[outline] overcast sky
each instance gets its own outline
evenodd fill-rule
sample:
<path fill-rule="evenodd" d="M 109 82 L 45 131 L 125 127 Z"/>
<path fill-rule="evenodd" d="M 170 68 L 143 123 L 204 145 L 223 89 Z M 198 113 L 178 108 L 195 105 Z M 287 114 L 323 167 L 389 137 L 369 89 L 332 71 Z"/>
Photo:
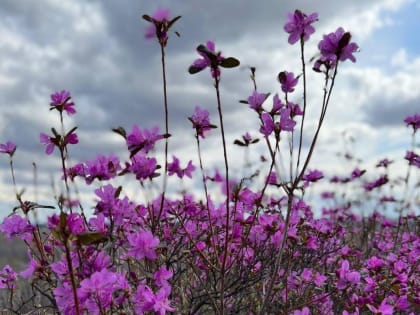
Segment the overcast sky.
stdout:
<path fill-rule="evenodd" d="M 182 15 L 173 28 L 182 35 L 178 38 L 171 32 L 167 50 L 167 72 L 171 138 L 170 153 L 180 156 L 182 165 L 197 155 L 189 117 L 196 105 L 209 109 L 213 123 L 218 123 L 214 90 L 208 71 L 191 76 L 187 72 L 188 67 L 197 57 L 195 46 L 212 39 L 225 56 L 233 56 L 241 61 L 241 67 L 223 71 L 221 92 L 229 144 L 247 131 L 256 136 L 259 127 L 254 114 L 238 101 L 246 98 L 253 92 L 248 67 L 256 66 L 259 91 L 273 94 L 280 91 L 276 76 L 282 70 L 300 73 L 298 45 L 290 46 L 283 28 L 288 13 L 298 9 L 306 13 L 319 12 L 319 21 L 314 25 L 317 31 L 306 45 L 308 60 L 322 36 L 333 31 L 340 25 L 350 32 L 360 48 L 356 63 L 347 62 L 340 66 L 339 74 L 317 151 L 311 166 L 331 173 L 342 169 L 343 160 L 335 155 L 344 148 L 342 135 L 343 131 L 357 139 L 351 149 L 371 167 L 380 158 L 402 158 L 410 144 L 410 133 L 403 123 L 405 117 L 420 111 L 420 3 L 415 0 L 355 0 L 313 1 L 189 0 L 153 1 L 149 0 L 89 1 L 38 0 L 31 1 L 1 0 L 0 6 L 0 144 L 10 140 L 18 145 L 15 162 L 19 187 L 28 186 L 28 199 L 32 193 L 32 161 L 38 164 L 40 190 L 50 185 L 50 176 L 61 166 L 55 157 L 45 158 L 44 149 L 39 142 L 39 133 L 58 125 L 58 113 L 49 111 L 49 95 L 55 91 L 65 89 L 70 91 L 76 104 L 77 114 L 66 121 L 66 127 L 78 126 L 80 143 L 70 153 L 73 162 L 93 159 L 98 153 L 126 155 L 123 141 L 110 131 L 113 127 L 122 126 L 129 130 L 134 123 L 145 129 L 157 125 L 164 131 L 160 56 L 157 42 L 144 40 L 145 21 L 140 18 L 144 14 L 153 14 L 158 7 L 169 8 L 173 16 Z M 322 85 L 315 78 L 309 82 L 308 137 L 319 113 Z M 5 206 L 12 198 L 7 157 L 2 156 L 0 163 L 0 214 L 9 213 Z M 223 160 L 217 129 L 204 145 L 207 166 L 217 165 Z M 230 155 L 231 162 L 237 162 L 237 153 L 232 148 Z M 294 100 L 299 103 L 301 96 L 296 95 Z"/>

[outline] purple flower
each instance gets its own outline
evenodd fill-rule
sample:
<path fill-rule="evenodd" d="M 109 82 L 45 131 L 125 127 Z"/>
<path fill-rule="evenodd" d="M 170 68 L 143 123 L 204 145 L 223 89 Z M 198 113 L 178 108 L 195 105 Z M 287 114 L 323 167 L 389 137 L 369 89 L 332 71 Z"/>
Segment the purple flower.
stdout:
<path fill-rule="evenodd" d="M 154 173 L 157 167 L 157 162 L 155 158 L 150 158 L 140 153 L 139 153 L 137 154 L 131 158 L 131 164 L 128 169 L 136 176 L 136 179 L 141 180 L 145 180 L 145 179 L 154 177 L 158 173 Z"/>
<path fill-rule="evenodd" d="M 325 65 L 327 69 L 333 68 L 337 65 L 338 61 L 344 61 L 349 59 L 353 62 L 357 61 L 353 55 L 358 49 L 358 45 L 355 43 L 350 43 L 351 38 L 351 34 L 348 32 L 344 32 L 343 28 L 339 27 L 335 33 L 331 33 L 327 35 L 324 35 L 318 46 L 321 54 L 321 58 L 316 61 L 314 68 L 316 71 L 320 71 L 320 66 Z"/>
<path fill-rule="evenodd" d="M 147 39 L 151 39 L 155 37 L 156 35 L 159 40 L 163 40 L 167 39 L 167 35 L 166 30 L 162 29 L 161 28 L 159 35 L 158 33 L 158 29 L 156 28 L 156 24 L 160 25 L 165 23 L 169 21 L 170 11 L 169 9 L 162 8 L 158 8 L 152 16 L 151 15 L 152 23 L 146 28 L 145 32 L 145 36 Z"/>
<path fill-rule="evenodd" d="M 419 168 L 420 168 L 420 156 L 415 153 L 416 152 L 411 151 L 407 151 L 405 157 L 405 159 L 409 161 L 409 165 L 413 165 Z"/>
<path fill-rule="evenodd" d="M 260 112 L 262 109 L 262 105 L 265 101 L 269 95 L 269 93 L 259 93 L 255 90 L 254 90 L 252 95 L 247 98 L 248 102 L 251 108 L 258 112 Z"/>
<path fill-rule="evenodd" d="M 387 183 L 388 181 L 388 179 L 386 175 L 381 175 L 379 178 L 372 182 L 366 182 L 364 185 L 364 187 L 366 191 L 370 191 L 383 185 Z"/>
<path fill-rule="evenodd" d="M 151 17 L 147 15 L 143 15 L 143 18 L 150 23 L 149 27 L 145 31 L 145 35 L 146 39 L 151 39 L 155 37 L 157 38 L 159 42 L 162 46 L 166 46 L 168 39 L 168 32 L 170 28 L 180 17 L 180 15 L 170 20 L 170 10 L 163 8 L 158 8 L 154 14 Z"/>
<path fill-rule="evenodd" d="M 121 169 L 120 162 L 117 156 L 111 155 L 107 157 L 103 155 L 99 155 L 95 160 L 89 160 L 84 163 L 77 164 L 70 168 L 66 170 L 68 176 L 73 179 L 77 176 L 83 177 L 89 186 L 95 179 L 102 180 L 108 180 L 114 178 Z"/>
<path fill-rule="evenodd" d="M 282 71 L 284 72 L 280 72 L 278 76 L 278 79 L 281 85 L 281 88 L 284 93 L 290 93 L 294 91 L 296 85 L 297 85 L 299 77 L 295 77 L 293 73 L 292 72 Z"/>
<path fill-rule="evenodd" d="M 168 281 L 167 280 L 171 279 L 173 275 L 173 271 L 169 269 L 168 270 L 165 266 L 161 266 L 154 274 L 154 280 L 156 285 L 160 287 L 170 287 L 170 285 Z"/>
<path fill-rule="evenodd" d="M 140 151 L 146 154 L 154 148 L 155 143 L 159 140 L 163 139 L 163 135 L 159 134 L 159 130 L 158 127 L 155 127 L 150 130 L 146 129 L 142 130 L 136 125 L 134 125 L 131 132 L 127 135 L 126 139 L 129 151 L 130 151 L 132 157 L 133 156 Z"/>
<path fill-rule="evenodd" d="M 412 126 L 414 132 L 416 132 L 419 127 L 420 129 L 420 115 L 418 114 L 414 114 L 413 116 L 409 116 L 404 119 L 404 121 L 407 125 L 408 126 Z"/>
<path fill-rule="evenodd" d="M 216 53 L 215 49 L 215 45 L 213 41 L 207 41 L 205 46 L 201 45 L 197 48 L 197 52 L 203 57 L 200 59 L 196 59 L 193 63 L 192 67 L 194 67 L 197 72 L 203 70 L 208 67 L 210 67 L 212 78 L 219 78 L 221 73 L 220 70 L 219 65 L 224 59 L 220 51 Z"/>
<path fill-rule="evenodd" d="M 77 313 L 74 298 L 73 292 L 71 286 L 66 282 L 65 282 L 60 286 L 56 287 L 53 292 L 54 294 L 55 300 L 60 311 L 61 312 L 65 315 L 76 315 Z M 80 309 L 79 314 L 83 313 L 81 306 L 79 303 L 79 307 Z"/>
<path fill-rule="evenodd" d="M 87 228 L 85 224 L 84 218 L 78 213 L 72 213 L 67 216 L 67 225 L 71 233 L 76 235 L 81 234 L 87 231 Z"/>
<path fill-rule="evenodd" d="M 16 288 L 16 284 L 15 282 L 17 278 L 17 274 L 9 265 L 5 265 L 3 269 L 1 270 L 0 271 L 0 289 L 14 289 Z"/>
<path fill-rule="evenodd" d="M 198 73 L 208 67 L 210 67 L 211 75 L 213 79 L 219 79 L 221 72 L 220 67 L 229 68 L 237 67 L 239 65 L 239 61 L 235 58 L 231 57 L 226 58 L 222 56 L 220 51 L 218 52 L 215 51 L 215 45 L 213 41 L 207 41 L 205 46 L 201 44 L 197 47 L 197 51 L 202 58 L 196 59 L 193 63 L 189 68 L 189 73 L 192 74 Z"/>
<path fill-rule="evenodd" d="M 374 307 L 373 305 L 369 304 L 366 305 L 373 314 L 389 315 L 393 315 L 394 313 L 394 307 L 391 305 L 387 304 L 386 299 L 384 299 L 378 307 L 379 308 Z"/>
<path fill-rule="evenodd" d="M 360 281 L 360 273 L 356 271 L 350 271 L 350 266 L 348 261 L 344 259 L 341 263 L 341 268 L 336 271 L 336 273 L 339 279 L 338 280 L 336 284 L 337 288 L 341 290 L 347 287 L 348 284 L 358 284 Z"/>
<path fill-rule="evenodd" d="M 42 133 L 40 135 L 40 142 L 46 146 L 45 153 L 48 155 L 52 154 L 53 151 L 56 144 L 51 140 L 55 139 L 51 137 L 46 134 Z"/>
<path fill-rule="evenodd" d="M 0 231 L 4 233 L 7 238 L 10 239 L 16 236 L 20 238 L 29 242 L 31 241 L 33 237 L 32 232 L 34 231 L 34 227 L 30 224 L 28 220 L 16 214 L 5 218 L 2 224 L 0 224 Z"/>
<path fill-rule="evenodd" d="M 68 144 L 76 144 L 78 143 L 78 139 L 77 135 L 74 131 L 74 128 L 73 130 L 64 136 L 64 138 L 58 134 L 54 137 L 50 137 L 49 135 L 42 133 L 40 135 L 40 142 L 46 146 L 45 152 L 48 156 L 49 155 L 53 152 L 55 146 L 60 147 L 64 147 Z"/>
<path fill-rule="evenodd" d="M 292 119 L 291 118 L 291 109 L 289 108 L 282 108 L 280 111 L 280 130 L 287 131 L 293 131 L 296 124 L 296 122 Z"/>
<path fill-rule="evenodd" d="M 273 117 L 269 114 L 265 112 L 261 114 L 261 118 L 262 124 L 259 131 L 264 135 L 267 137 L 275 130 L 275 125 L 273 121 Z"/>
<path fill-rule="evenodd" d="M 288 22 L 284 26 L 285 31 L 290 34 L 288 40 L 289 44 L 293 44 L 301 39 L 307 41 L 309 38 L 315 31 L 314 26 L 310 25 L 318 20 L 318 13 L 313 13 L 308 16 L 304 13 L 297 9 L 294 13 L 288 13 Z"/>
<path fill-rule="evenodd" d="M 359 168 L 355 168 L 352 172 L 351 175 L 352 179 L 358 178 L 362 176 L 366 171 L 367 170 L 360 170 Z"/>
<path fill-rule="evenodd" d="M 51 100 L 50 104 L 51 108 L 49 109 L 57 109 L 61 114 L 61 112 L 66 111 L 68 115 L 72 115 L 76 113 L 76 111 L 74 108 L 74 102 L 70 102 L 71 96 L 69 91 L 62 90 L 61 92 L 56 92 L 50 96 Z"/>
<path fill-rule="evenodd" d="M 395 161 L 389 160 L 386 158 L 381 160 L 376 164 L 376 167 L 383 167 L 387 168 L 388 166 L 389 165 L 393 163 Z"/>
<path fill-rule="evenodd" d="M 322 172 L 318 170 L 310 170 L 312 171 L 308 171 L 302 178 L 304 180 L 310 182 L 315 182 L 323 178 L 324 177 Z"/>
<path fill-rule="evenodd" d="M 144 258 L 151 259 L 156 259 L 157 255 L 155 249 L 159 244 L 159 239 L 152 234 L 149 230 L 142 230 L 132 234 L 128 235 L 127 239 L 131 247 L 128 251 L 128 254 L 139 260 Z"/>
<path fill-rule="evenodd" d="M 168 164 L 168 175 L 171 176 L 176 173 L 179 178 L 183 178 L 185 176 L 184 175 L 190 178 L 192 178 L 192 173 L 195 169 L 195 168 L 192 164 L 191 160 L 189 161 L 187 167 L 184 169 L 181 168 L 179 163 L 179 159 L 174 156 L 173 157 L 173 162 Z"/>
<path fill-rule="evenodd" d="M 33 257 L 29 249 L 27 253 L 29 257 L 29 262 L 26 269 L 20 272 L 19 275 L 24 278 L 31 278 L 35 272 L 36 271 L 41 267 L 37 261 L 33 259 Z"/>
<path fill-rule="evenodd" d="M 207 110 L 203 109 L 196 105 L 194 113 L 191 117 L 187 118 L 192 122 L 194 130 L 195 129 L 196 129 L 197 135 L 204 139 L 205 138 L 204 133 L 205 132 L 212 129 L 212 128 L 216 128 L 215 126 L 210 124 L 209 113 Z"/>
<path fill-rule="evenodd" d="M 99 315 L 97 314 L 102 314 L 104 309 L 109 309 L 114 299 L 114 293 L 119 290 L 124 290 L 129 287 L 126 281 L 124 275 L 110 271 L 106 269 L 102 269 L 101 271 L 95 272 L 88 278 L 81 281 L 79 291 L 80 299 L 90 314 Z"/>
<path fill-rule="evenodd" d="M 299 310 L 295 310 L 293 314 L 294 315 L 311 315 L 311 313 L 308 307 L 304 307 L 303 309 Z"/>
<path fill-rule="evenodd" d="M 0 153 L 2 153 L 9 154 L 11 158 L 13 156 L 16 150 L 16 145 L 12 142 L 9 141 L 3 144 L 0 144 Z"/>
<path fill-rule="evenodd" d="M 136 294 L 134 298 L 134 301 L 136 305 L 136 312 L 139 314 L 143 314 L 143 312 L 151 311 L 155 311 L 155 314 L 161 315 L 165 315 L 167 311 L 171 312 L 175 310 L 170 304 L 168 297 L 170 293 L 170 289 L 166 288 L 161 288 L 155 295 L 153 292 L 147 285 L 142 284 L 138 286 Z"/>

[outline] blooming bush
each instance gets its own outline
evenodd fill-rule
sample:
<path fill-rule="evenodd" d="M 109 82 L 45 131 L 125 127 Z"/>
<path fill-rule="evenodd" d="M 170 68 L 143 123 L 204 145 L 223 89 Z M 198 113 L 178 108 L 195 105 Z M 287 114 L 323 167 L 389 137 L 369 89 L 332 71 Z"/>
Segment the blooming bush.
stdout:
<path fill-rule="evenodd" d="M 96 159 L 69 165 L 69 155 L 78 141 L 76 127 L 66 131 L 63 122 L 66 116 L 76 114 L 76 106 L 67 90 L 52 94 L 50 108 L 58 112 L 63 132 L 53 129 L 50 135 L 41 133 L 40 140 L 48 155 L 58 151 L 65 188 L 56 205 L 58 212 L 48 218 L 47 232 L 30 220 L 29 214 L 39 208 L 53 207 L 24 200 L 22 193 L 17 192 L 13 164 L 16 146 L 10 141 L 0 145 L 0 153 L 10 157 L 10 168 L 18 205 L 0 226 L 6 238 L 18 237 L 26 242 L 30 259 L 26 270 L 16 272 L 7 264 L 0 272 L 0 288 L 6 293 L 1 308 L 17 314 L 35 309 L 45 313 L 82 314 L 355 314 L 416 314 L 420 311 L 419 218 L 412 210 L 415 206 L 402 197 L 379 195 L 391 182 L 387 171 L 372 181 L 365 180 L 366 170 L 355 169 L 346 177 L 334 177 L 329 180 L 334 188 L 321 194 L 325 206 L 321 217 L 316 217 L 304 192 L 326 177 L 320 170 L 308 169 L 326 113 L 341 63 L 348 60 L 354 62 L 358 46 L 352 40 L 352 35 L 341 28 L 324 36 L 319 45 L 319 57 L 313 63 L 313 68 L 324 80 L 324 94 L 321 101 L 321 113 L 306 153 L 302 143 L 307 103 L 307 63 L 304 48 L 315 31 L 316 13 L 308 15 L 298 10 L 290 14 L 284 28 L 291 44 L 300 43 L 302 72 L 281 71 L 278 75 L 282 95 L 275 94 L 269 103 L 270 94 L 257 91 L 255 68 L 250 68 L 254 89 L 244 101 L 259 118 L 259 138 L 247 133 L 233 143 L 246 149 L 260 141 L 265 142 L 268 154 L 268 166 L 246 178 L 237 178 L 230 169 L 220 93 L 222 70 L 237 67 L 240 61 L 233 57 L 224 57 L 212 41 L 197 46 L 198 57 L 187 70 L 194 75 L 208 68 L 215 88 L 218 124 L 210 122 L 209 111 L 197 106 L 189 118 L 196 139 L 199 166 L 175 156 L 169 162 L 169 102 L 166 94 L 165 49 L 169 41 L 171 27 L 180 17 L 171 18 L 168 10 L 159 9 L 153 16 L 142 16 L 149 24 L 145 38 L 157 39 L 162 57 L 165 119 L 165 133 L 156 128 L 133 126 L 130 132 L 121 127 L 113 129 L 127 144 L 127 161 L 114 156 L 99 155 Z M 215 128 L 220 130 L 225 170 L 212 176 L 202 160 L 201 145 Z M 93 216 L 86 216 L 80 200 L 74 200 L 74 180 L 79 177 L 88 185 L 99 182 Z M 177 177 L 179 181 L 200 177 L 205 198 L 199 199 L 189 191 L 172 198 L 167 196 L 168 176 Z M 122 186 L 115 187 L 111 180 L 122 175 L 136 181 L 151 198 L 143 203 L 129 199 Z M 408 188 L 410 172 L 420 169 L 419 156 L 414 151 L 414 137 L 419 127 L 419 114 L 404 120 L 408 127 L 412 127 L 413 145 L 405 156 L 408 171 L 404 183 Z M 337 194 L 354 186 L 362 187 L 364 200 L 379 198 L 374 210 L 367 217 L 360 214 L 351 194 Z M 279 171 L 280 141 L 288 141 L 289 150 L 287 175 Z M 399 213 L 398 220 L 391 220 L 378 212 L 385 203 L 394 203 Z M 303 88 L 302 104 L 291 103 L 290 96 L 300 82 Z M 155 143 L 165 141 L 164 161 L 158 161 L 155 150 Z M 25 280 L 29 282 L 31 292 L 28 299 L 18 294 Z M 159 194 L 147 189 L 149 182 L 159 186 Z M 381 160 L 377 166 L 386 170 L 391 161 Z M 221 202 L 219 188 L 224 195 Z"/>

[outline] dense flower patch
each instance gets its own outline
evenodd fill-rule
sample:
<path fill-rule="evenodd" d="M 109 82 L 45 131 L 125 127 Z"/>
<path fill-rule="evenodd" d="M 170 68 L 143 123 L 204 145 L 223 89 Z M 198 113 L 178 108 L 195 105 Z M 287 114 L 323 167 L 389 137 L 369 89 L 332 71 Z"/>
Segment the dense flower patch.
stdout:
<path fill-rule="evenodd" d="M 304 49 L 315 29 L 313 25 L 318 19 L 317 13 L 308 15 L 298 10 L 290 14 L 284 28 L 291 44 L 299 43 L 302 60 L 302 73 L 282 71 L 277 75 L 282 94 L 261 93 L 256 89 L 255 68 L 250 68 L 255 88 L 244 101 L 259 118 L 259 138 L 247 133 L 234 143 L 246 149 L 260 141 L 266 143 L 269 166 L 247 178 L 236 178 L 229 169 L 227 144 L 225 138 L 220 91 L 222 69 L 234 68 L 240 64 L 235 57 L 224 57 L 211 41 L 196 48 L 200 58 L 193 61 L 188 72 L 196 74 L 208 68 L 215 88 L 219 123 L 213 125 L 208 111 L 197 106 L 189 118 L 196 141 L 199 166 L 175 156 L 169 161 L 169 109 L 164 75 L 165 133 L 158 129 L 133 126 L 130 132 L 121 127 L 113 129 L 127 144 L 127 160 L 105 155 L 69 166 L 69 155 L 78 141 L 76 127 L 66 131 L 63 122 L 65 115 L 75 115 L 77 107 L 67 90 L 51 94 L 50 110 L 59 112 L 63 133 L 52 130 L 52 135 L 41 133 L 40 138 L 47 154 L 59 153 L 65 190 L 57 201 L 58 212 L 48 218 L 47 233 L 29 220 L 31 211 L 46 207 L 23 199 L 22 193 L 16 192 L 17 208 L 0 224 L 0 230 L 8 238 L 18 237 L 26 242 L 30 259 L 26 270 L 17 272 L 7 265 L 0 270 L 0 289 L 7 293 L 1 307 L 18 314 L 30 309 L 67 314 L 319 314 L 418 314 L 420 310 L 420 221 L 413 211 L 414 205 L 398 195 L 382 195 L 383 188 L 393 183 L 386 170 L 392 161 L 384 159 L 377 164 L 386 171 L 374 179 L 364 179 L 370 172 L 356 168 L 346 177 L 327 177 L 322 171 L 308 168 L 327 109 L 340 64 L 347 60 L 354 62 L 358 46 L 352 40 L 351 34 L 340 28 L 324 37 L 319 44 L 319 58 L 313 62 L 313 69 L 324 77 L 325 83 L 319 120 L 308 150 L 304 150 L 302 143 L 306 110 L 306 65 Z M 171 18 L 168 10 L 160 9 L 152 16 L 143 16 L 149 24 L 145 38 L 156 39 L 161 49 L 163 70 L 165 63 L 165 48 L 168 43 L 171 27 L 180 17 Z M 216 127 L 220 131 L 225 167 L 224 172 L 214 174 L 202 164 L 201 145 Z M 111 180 L 122 175 L 136 181 L 146 191 L 150 182 L 162 186 L 159 195 L 149 191 L 150 200 L 142 203 L 129 199 L 123 186 L 115 186 Z M 188 191 L 176 197 L 166 196 L 169 175 L 180 181 L 196 176 L 202 179 L 204 198 L 199 199 Z M 100 184 L 96 191 L 94 215 L 87 217 L 79 200 L 73 200 L 75 179 L 81 179 L 87 185 Z M 332 189 L 321 193 L 324 206 L 321 217 L 315 216 L 311 204 L 306 200 L 305 189 L 329 179 Z M 367 217 L 356 211 L 358 204 L 350 199 L 354 196 L 337 193 L 353 186 L 361 187 L 364 200 L 376 199 L 375 207 Z M 290 168 L 286 177 L 278 171 L 280 143 L 289 139 Z M 0 152 L 9 157 L 12 180 L 17 192 L 12 157 L 19 152 L 11 141 L 0 145 Z M 405 156 L 407 167 L 406 186 L 410 172 L 418 172 L 420 165 L 413 146 Z M 381 214 L 381 206 L 393 203 L 399 212 L 399 219 L 393 220 Z M 302 105 L 288 101 L 299 83 L 303 85 L 304 94 Z M 405 123 L 412 128 L 413 141 L 419 126 L 419 114 L 406 117 Z M 165 161 L 160 165 L 155 153 L 155 143 L 165 142 Z M 28 300 L 18 295 L 24 279 L 30 283 L 31 294 Z"/>

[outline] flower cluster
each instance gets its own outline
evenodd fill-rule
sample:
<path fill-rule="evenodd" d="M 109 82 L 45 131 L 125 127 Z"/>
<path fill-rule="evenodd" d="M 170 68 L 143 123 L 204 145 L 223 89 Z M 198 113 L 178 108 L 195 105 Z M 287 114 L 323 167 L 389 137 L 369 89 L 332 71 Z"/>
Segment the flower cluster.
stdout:
<path fill-rule="evenodd" d="M 226 173 L 211 170 L 202 160 L 200 145 L 207 140 L 206 133 L 217 126 L 211 124 L 209 111 L 198 106 L 189 118 L 197 144 L 200 169 L 196 170 L 192 159 L 183 165 L 175 154 L 170 163 L 165 156 L 165 167 L 161 171 L 155 148 L 158 141 L 166 139 L 166 152 L 170 133 L 160 134 L 158 127 L 147 129 L 134 125 L 128 134 L 122 126 L 112 130 L 123 137 L 127 160 L 113 155 L 99 155 L 96 159 L 69 165 L 69 145 L 79 143 L 75 128 L 59 133 L 53 128 L 52 135 L 41 134 L 40 139 L 49 155 L 58 147 L 65 190 L 56 200 L 59 212 L 49 215 L 45 228 L 30 220 L 29 210 L 51 207 L 21 200 L 22 193 L 16 194 L 18 205 L 0 225 L 0 230 L 8 239 L 19 238 L 28 246 L 29 263 L 20 274 L 7 265 L 0 270 L 0 290 L 7 293 L 0 306 L 13 313 L 31 312 L 36 299 L 41 311 L 68 314 L 205 314 L 292 314 L 296 315 L 327 314 L 353 315 L 366 314 L 395 314 L 414 315 L 420 307 L 420 272 L 418 258 L 420 254 L 419 217 L 414 211 L 415 203 L 392 192 L 395 182 L 388 171 L 393 161 L 386 159 L 379 161 L 376 170 L 385 174 L 373 174 L 359 165 L 347 170 L 345 175 L 331 177 L 328 183 L 334 189 L 315 193 L 317 202 L 312 205 L 307 192 L 308 186 L 315 187 L 329 173 L 312 168 L 311 158 L 328 104 L 326 100 L 322 103 L 322 113 L 307 153 L 303 144 L 306 98 L 301 105 L 290 101 L 300 90 L 297 85 L 302 82 L 305 96 L 306 83 L 305 59 L 302 73 L 283 71 L 279 73 L 280 94 L 262 93 L 255 87 L 245 101 L 259 120 L 259 136 L 253 138 L 248 131 L 233 143 L 248 151 L 251 144 L 265 145 L 269 158 L 261 157 L 261 163 L 245 163 L 244 175 L 229 167 L 220 98 L 221 69 L 239 66 L 239 61 L 216 52 L 214 43 L 210 41 L 197 47 L 200 58 L 195 60 L 188 70 L 192 75 L 208 67 L 216 90 Z M 351 42 L 351 34 L 338 27 L 336 32 L 325 35 L 319 44 L 320 56 L 313 68 L 327 74 L 348 59 L 354 62 L 358 46 Z M 289 35 L 290 45 L 300 41 L 302 57 L 304 45 L 315 31 L 312 25 L 319 18 L 316 13 L 308 15 L 298 10 L 290 14 L 284 28 Z M 160 9 L 152 16 L 143 16 L 150 24 L 146 32 L 146 38 L 157 38 L 162 48 L 167 45 L 169 29 L 178 18 L 170 19 L 168 10 Z M 76 178 L 81 178 L 86 185 L 95 184 L 93 213 L 86 214 L 80 201 L 78 212 L 73 209 Z M 63 112 L 76 113 L 69 91 L 61 91 L 51 95 L 51 109 L 57 109 L 62 123 Z M 405 182 L 409 190 L 410 171 L 418 171 L 419 159 L 414 146 L 406 155 L 408 172 Z M 184 188 L 184 180 L 202 178 L 202 197 Z M 10 156 L 13 181 L 15 185 L 12 159 L 16 152 L 16 145 L 10 141 L 0 145 L 0 153 Z M 379 212 L 396 203 L 403 205 L 396 219 L 384 216 Z M 16 293 L 23 280 L 28 282 L 29 299 L 17 298 Z M 405 122 L 416 134 L 419 119 L 417 114 L 406 118 Z M 131 179 L 137 186 L 116 186 L 113 180 L 124 175 L 124 183 Z M 290 159 L 284 164 L 283 138 Z M 333 76 L 325 75 L 326 82 L 335 80 L 337 70 Z M 164 184 L 161 191 L 156 183 L 161 179 Z M 370 212 L 359 208 L 374 205 Z M 361 205 L 361 200 L 378 201 Z M 167 183 L 176 183 L 167 190 Z M 255 81 L 255 68 L 251 78 Z"/>

